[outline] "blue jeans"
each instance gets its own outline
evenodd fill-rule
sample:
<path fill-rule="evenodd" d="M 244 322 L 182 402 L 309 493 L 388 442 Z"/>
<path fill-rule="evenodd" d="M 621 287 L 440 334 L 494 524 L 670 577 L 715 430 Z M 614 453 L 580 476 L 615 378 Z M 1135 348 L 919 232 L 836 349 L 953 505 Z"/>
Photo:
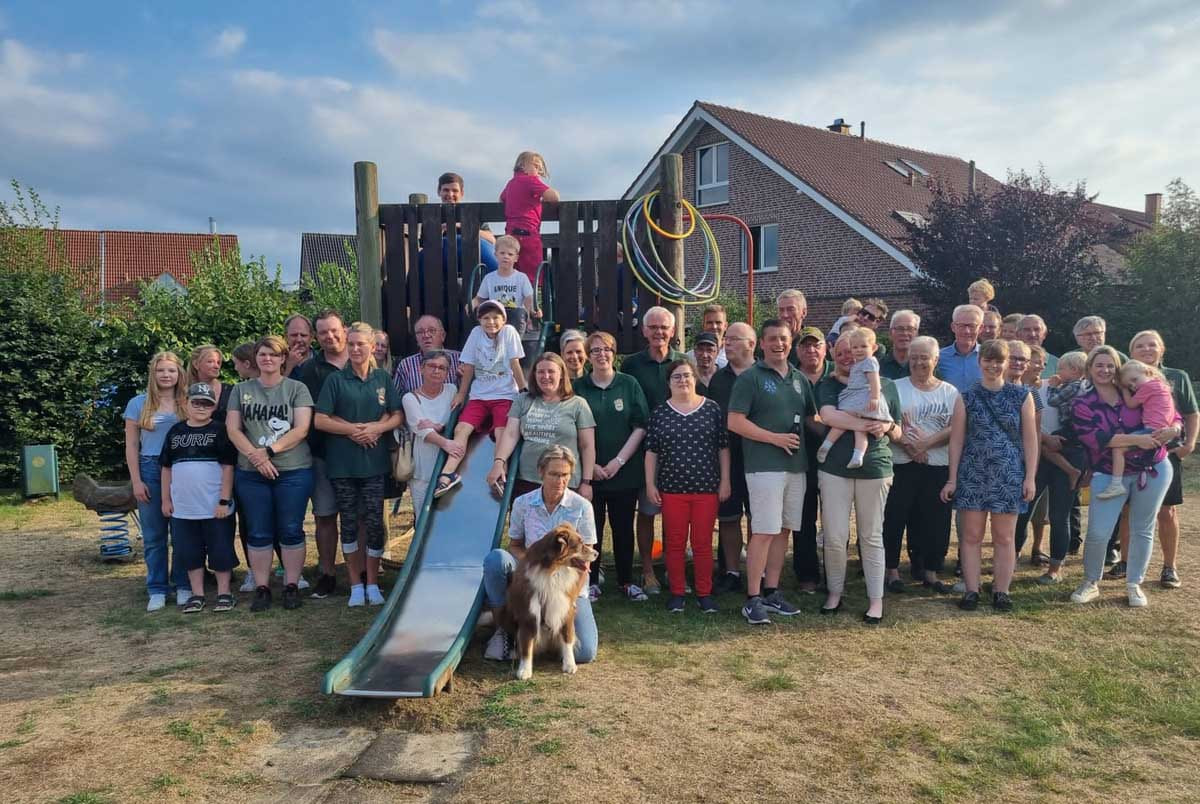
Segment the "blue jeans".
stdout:
<path fill-rule="evenodd" d="M 150 492 L 150 502 L 138 502 L 138 517 L 143 543 L 143 552 L 147 570 L 146 584 L 148 594 L 169 594 L 171 587 L 190 589 L 186 568 L 178 561 L 168 561 L 175 558 L 176 551 L 168 548 L 171 537 L 170 520 L 162 514 L 161 466 L 158 457 L 142 455 L 139 460 L 139 469 L 142 480 Z"/>
<path fill-rule="evenodd" d="M 1142 584 L 1151 557 L 1157 514 L 1172 480 L 1173 468 L 1169 461 L 1164 459 L 1143 475 L 1147 483 L 1144 488 L 1138 489 L 1139 474 L 1126 475 L 1120 479 L 1126 493 L 1120 496 L 1103 500 L 1092 494 L 1089 510 L 1089 518 L 1083 557 L 1085 579 L 1098 582 L 1102 577 L 1109 540 L 1117 524 L 1122 509 L 1128 501 L 1130 508 L 1129 527 L 1130 533 L 1126 582 L 1130 584 Z M 1111 481 L 1111 475 L 1095 472 L 1092 481 L 1092 489 L 1105 489 Z"/>
<path fill-rule="evenodd" d="M 494 549 L 485 556 L 483 564 L 483 581 L 487 606 L 497 608 L 505 603 L 510 579 L 517 565 L 517 559 L 510 553 L 502 549 Z M 587 597 L 580 597 L 577 601 L 577 609 L 574 623 L 576 639 L 574 651 L 576 662 L 581 664 L 592 662 L 595 658 L 598 646 L 598 632 L 590 602 Z"/>
<path fill-rule="evenodd" d="M 313 473 L 310 467 L 280 472 L 275 480 L 268 479 L 255 470 L 236 469 L 235 484 L 239 501 L 245 511 L 248 530 L 247 543 L 251 551 L 270 551 L 273 547 L 276 537 L 284 549 L 296 549 L 304 546 L 303 522 L 313 485 Z"/>

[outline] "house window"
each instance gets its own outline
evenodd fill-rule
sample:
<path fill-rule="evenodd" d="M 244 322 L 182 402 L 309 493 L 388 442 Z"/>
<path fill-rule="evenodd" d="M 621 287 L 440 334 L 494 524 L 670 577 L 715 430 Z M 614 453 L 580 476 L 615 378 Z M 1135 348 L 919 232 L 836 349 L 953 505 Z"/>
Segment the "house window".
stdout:
<path fill-rule="evenodd" d="M 697 190 L 696 206 L 702 206 L 729 203 L 729 143 L 720 143 L 714 145 L 698 148 L 696 154 L 697 176 L 696 184 Z"/>
<path fill-rule="evenodd" d="M 766 272 L 773 272 L 778 270 L 778 224 L 767 224 L 750 227 L 753 245 L 755 264 L 755 273 Z M 746 238 L 744 233 L 741 239 L 741 274 L 747 274 L 747 261 Z"/>

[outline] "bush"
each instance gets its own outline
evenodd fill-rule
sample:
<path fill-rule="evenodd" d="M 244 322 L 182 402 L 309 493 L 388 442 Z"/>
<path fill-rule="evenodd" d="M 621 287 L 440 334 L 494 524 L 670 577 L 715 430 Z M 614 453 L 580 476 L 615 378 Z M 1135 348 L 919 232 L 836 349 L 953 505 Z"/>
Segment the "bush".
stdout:
<path fill-rule="evenodd" d="M 351 266 L 349 271 L 334 263 L 321 263 L 317 268 L 315 277 L 301 275 L 300 295 L 304 302 L 304 311 L 311 321 L 321 310 L 332 309 L 339 311 L 347 325 L 360 320 L 359 279 L 356 254 L 347 241 L 342 241 Z"/>

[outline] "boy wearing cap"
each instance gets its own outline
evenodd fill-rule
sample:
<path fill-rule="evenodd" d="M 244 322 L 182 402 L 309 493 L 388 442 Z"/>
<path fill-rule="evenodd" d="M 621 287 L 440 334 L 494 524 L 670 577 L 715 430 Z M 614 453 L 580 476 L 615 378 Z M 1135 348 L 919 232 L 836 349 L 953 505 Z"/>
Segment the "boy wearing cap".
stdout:
<path fill-rule="evenodd" d="M 461 378 L 458 391 L 452 401 L 452 408 L 462 407 L 452 440 L 465 449 L 469 436 L 478 429 L 482 434 L 494 433 L 497 440 L 503 435 L 510 407 L 517 394 L 525 389 L 525 379 L 519 363 L 525 355 L 519 335 L 514 327 L 506 323 L 506 308 L 497 300 L 485 300 L 476 309 L 479 325 L 471 331 L 460 357 Z M 448 453 L 442 474 L 438 478 L 433 497 L 440 497 L 462 481 L 456 470 L 462 458 Z"/>
<path fill-rule="evenodd" d="M 205 559 L 216 576 L 218 590 L 215 611 L 228 611 L 236 605 L 230 590 L 232 569 L 237 565 L 231 530 L 223 522 L 232 512 L 233 477 L 237 454 L 226 433 L 225 427 L 212 420 L 218 398 L 208 383 L 198 382 L 188 387 L 187 420 L 177 423 L 168 431 L 160 457 L 162 486 L 163 514 L 171 518 L 178 558 L 187 570 L 192 593 L 182 609 L 185 614 L 201 612 L 205 606 L 204 587 Z"/>

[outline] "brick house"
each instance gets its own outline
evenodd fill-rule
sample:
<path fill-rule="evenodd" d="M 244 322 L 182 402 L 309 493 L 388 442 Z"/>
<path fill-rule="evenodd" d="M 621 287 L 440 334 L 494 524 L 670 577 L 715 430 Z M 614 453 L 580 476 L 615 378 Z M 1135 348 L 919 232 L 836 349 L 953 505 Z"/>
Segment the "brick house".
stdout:
<path fill-rule="evenodd" d="M 1000 182 L 963 159 L 865 138 L 840 120 L 827 128 L 806 126 L 697 100 L 622 197 L 633 199 L 657 187 L 659 156 L 669 152 L 682 153 L 685 196 L 703 212 L 718 212 L 740 216 L 752 229 L 755 248 L 754 296 L 768 298 L 791 286 L 806 293 L 811 323 L 828 329 L 846 297 L 880 296 L 892 309 L 921 308 L 914 281 L 917 271 L 905 247 L 905 221 L 923 221 L 932 197 L 930 182 L 940 180 L 962 192 L 972 185 L 981 192 Z M 722 291 L 746 294 L 744 235 L 732 224 L 717 223 L 714 228 L 723 259 Z M 1095 204 L 1093 213 L 1116 226 L 1146 228 L 1156 217 L 1161 194 L 1148 195 L 1145 213 Z M 684 258 L 689 279 L 695 282 L 703 266 L 703 247 L 698 237 L 688 239 Z M 1120 271 L 1120 255 L 1109 247 L 1101 256 L 1107 270 Z"/>
<path fill-rule="evenodd" d="M 340 267 L 348 274 L 354 273 L 356 269 L 349 254 L 356 253 L 357 239 L 355 234 L 307 233 L 302 233 L 301 238 L 300 271 L 301 285 L 306 276 L 310 282 L 317 282 L 317 268 L 323 263 L 331 263 Z"/>

